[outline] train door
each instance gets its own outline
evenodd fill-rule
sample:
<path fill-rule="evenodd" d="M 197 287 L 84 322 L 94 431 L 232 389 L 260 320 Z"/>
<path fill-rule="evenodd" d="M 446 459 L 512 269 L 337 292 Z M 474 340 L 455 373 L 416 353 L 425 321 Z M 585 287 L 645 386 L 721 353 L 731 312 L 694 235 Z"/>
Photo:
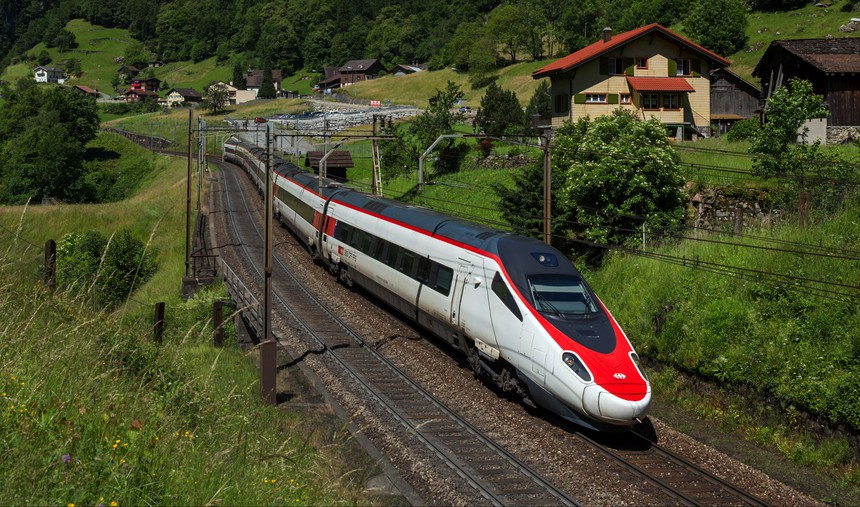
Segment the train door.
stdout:
<path fill-rule="evenodd" d="M 458 309 L 456 313 L 452 310 L 452 320 L 459 319 L 459 326 L 466 336 L 479 340 L 497 349 L 498 346 L 496 342 L 488 303 L 489 283 L 484 277 L 483 260 L 479 257 L 468 254 L 458 256 L 458 278 L 456 286 L 459 292 L 451 302 L 457 301 Z"/>
<path fill-rule="evenodd" d="M 505 357 L 513 357 L 515 352 L 518 351 L 523 327 L 523 315 L 511 290 L 499 272 L 495 272 L 492 279 L 488 283 L 490 284 L 489 305 L 492 326 L 499 349 L 506 351 Z"/>

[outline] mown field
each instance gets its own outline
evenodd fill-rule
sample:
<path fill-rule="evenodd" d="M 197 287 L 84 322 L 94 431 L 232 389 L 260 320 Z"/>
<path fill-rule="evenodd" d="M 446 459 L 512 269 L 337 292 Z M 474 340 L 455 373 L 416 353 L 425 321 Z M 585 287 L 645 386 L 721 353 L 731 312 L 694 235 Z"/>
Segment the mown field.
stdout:
<path fill-rule="evenodd" d="M 376 468 L 365 462 L 341 424 L 266 406 L 260 401 L 258 376 L 254 359 L 238 348 L 233 327 L 228 324 L 225 348 L 212 348 L 212 301 L 228 297 L 222 288 L 214 288 L 185 303 L 178 296 L 184 268 L 184 230 L 185 160 L 157 157 L 153 171 L 139 180 L 134 197 L 108 205 L 0 207 L 0 311 L 4 317 L 0 332 L 0 454 L 0 505 L 235 505 L 378 504 L 384 501 L 362 491 L 362 484 Z M 157 254 L 158 273 L 121 307 L 111 311 L 95 310 L 91 294 L 50 293 L 42 283 L 43 245 L 48 238 L 59 240 L 67 233 L 96 230 L 109 235 L 126 228 Z M 161 346 L 152 341 L 153 304 L 166 301 L 165 335 Z"/>

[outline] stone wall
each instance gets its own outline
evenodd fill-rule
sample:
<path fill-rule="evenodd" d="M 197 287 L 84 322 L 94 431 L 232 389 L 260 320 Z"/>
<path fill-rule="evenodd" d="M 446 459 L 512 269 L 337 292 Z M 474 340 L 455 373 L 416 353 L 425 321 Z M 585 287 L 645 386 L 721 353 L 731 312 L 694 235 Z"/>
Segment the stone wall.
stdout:
<path fill-rule="evenodd" d="M 827 128 L 827 135 L 826 144 L 842 144 L 850 142 L 856 142 L 860 141 L 860 126 L 832 126 Z"/>

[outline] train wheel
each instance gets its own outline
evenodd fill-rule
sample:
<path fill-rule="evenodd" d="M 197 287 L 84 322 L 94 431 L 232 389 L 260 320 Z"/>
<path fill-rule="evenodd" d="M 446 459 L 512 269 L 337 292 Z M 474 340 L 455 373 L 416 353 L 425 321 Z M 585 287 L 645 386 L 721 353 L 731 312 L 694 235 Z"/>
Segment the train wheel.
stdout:
<path fill-rule="evenodd" d="M 348 287 L 353 289 L 354 283 L 348 268 L 344 266 L 340 268 L 338 277 L 339 281 Z"/>

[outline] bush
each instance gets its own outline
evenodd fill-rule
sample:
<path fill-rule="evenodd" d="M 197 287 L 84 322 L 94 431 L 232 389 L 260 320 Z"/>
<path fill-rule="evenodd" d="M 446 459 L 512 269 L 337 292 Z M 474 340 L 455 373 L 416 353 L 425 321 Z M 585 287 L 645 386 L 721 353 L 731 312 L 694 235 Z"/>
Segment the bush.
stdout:
<path fill-rule="evenodd" d="M 730 142 L 734 142 L 748 140 L 752 138 L 760 128 L 759 120 L 755 119 L 746 119 L 735 122 L 727 133 L 727 138 Z"/>
<path fill-rule="evenodd" d="M 91 294 L 98 306 L 105 308 L 114 307 L 129 297 L 133 291 L 151 278 L 156 272 L 155 252 L 147 250 L 143 242 L 133 237 L 129 231 L 121 230 L 108 240 L 98 232 L 90 231 L 83 233 L 69 233 L 59 242 L 57 250 L 58 286 L 65 288 L 74 294 L 83 295 Z"/>

